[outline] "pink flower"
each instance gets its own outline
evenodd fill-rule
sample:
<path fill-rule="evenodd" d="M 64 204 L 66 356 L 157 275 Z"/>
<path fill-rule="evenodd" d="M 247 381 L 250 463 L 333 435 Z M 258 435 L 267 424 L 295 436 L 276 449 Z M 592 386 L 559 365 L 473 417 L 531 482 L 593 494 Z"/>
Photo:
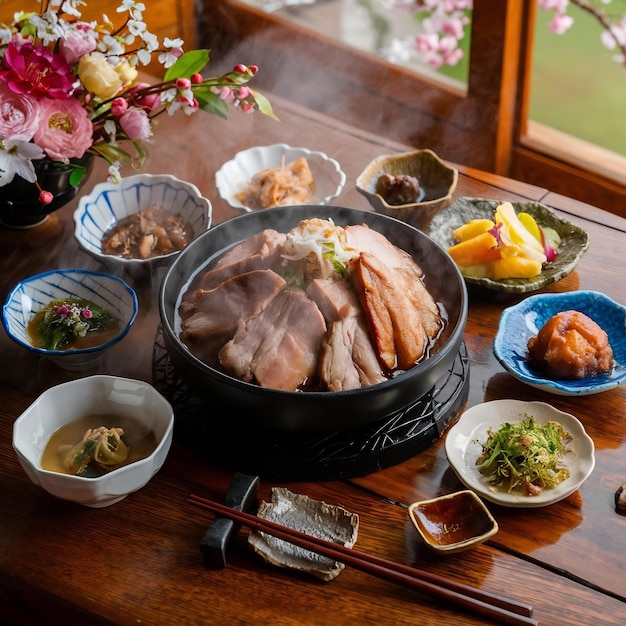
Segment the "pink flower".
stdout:
<path fill-rule="evenodd" d="M 44 190 L 41 190 L 39 194 L 39 202 L 46 205 L 51 203 L 54 197 L 52 193 L 48 191 Z"/>
<path fill-rule="evenodd" d="M 130 140 L 146 139 L 152 135 L 152 131 L 147 113 L 143 109 L 132 107 L 120 118 L 119 122 L 122 129 Z"/>
<path fill-rule="evenodd" d="M 550 30 L 554 33 L 560 35 L 565 33 L 572 25 L 574 21 L 572 17 L 567 15 L 556 13 L 553 18 L 549 25 Z"/>
<path fill-rule="evenodd" d="M 94 37 L 91 32 L 84 30 L 75 30 L 71 31 L 62 37 L 59 41 L 59 51 L 65 60 L 69 65 L 73 65 L 83 56 L 90 53 L 96 49 L 96 42 Z"/>
<path fill-rule="evenodd" d="M 121 97 L 116 97 L 111 103 L 111 112 L 114 117 L 119 118 L 123 116 L 127 112 L 128 108 L 128 102 L 125 98 Z"/>
<path fill-rule="evenodd" d="M 40 121 L 40 106 L 37 100 L 28 95 L 15 93 L 4 83 L 0 82 L 0 138 L 20 137 L 29 142 L 33 137 Z"/>
<path fill-rule="evenodd" d="M 159 92 L 145 93 L 146 94 L 140 93 L 144 90 L 151 86 L 147 83 L 140 83 L 127 92 L 130 94 L 129 101 L 134 105 L 143 109 L 148 112 L 152 111 L 159 106 L 161 99 Z"/>
<path fill-rule="evenodd" d="M 71 158 L 83 156 L 92 144 L 93 128 L 86 111 L 78 101 L 72 99 L 61 102 L 44 98 L 41 102 L 41 115 L 42 123 L 33 138 L 36 144 L 40 146 L 51 159 L 66 162 Z"/>
<path fill-rule="evenodd" d="M 439 38 L 437 34 L 433 33 L 427 34 L 420 34 L 416 36 L 416 47 L 417 51 L 421 53 L 425 53 L 432 52 L 437 50 L 439 45 Z"/>
<path fill-rule="evenodd" d="M 3 61 L 6 69 L 0 69 L 0 76 L 7 84 L 12 91 L 19 94 L 28 94 L 38 98 L 67 99 L 72 97 L 74 79 L 71 67 L 60 54 L 56 54 L 45 48 L 34 46 L 30 43 L 22 43 L 12 42 L 7 45 Z"/>

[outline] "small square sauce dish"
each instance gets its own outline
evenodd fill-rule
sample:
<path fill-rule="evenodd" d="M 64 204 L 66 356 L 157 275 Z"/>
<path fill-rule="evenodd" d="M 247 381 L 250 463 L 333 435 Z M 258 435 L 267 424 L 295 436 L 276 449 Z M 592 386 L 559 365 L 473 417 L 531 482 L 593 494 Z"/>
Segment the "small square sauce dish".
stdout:
<path fill-rule="evenodd" d="M 424 541 L 429 547 L 438 552 L 451 554 L 463 551 L 479 545 L 497 533 L 499 529 L 498 524 L 480 498 L 472 490 L 465 490 L 423 501 L 415 502 L 409 506 L 409 517 Z"/>

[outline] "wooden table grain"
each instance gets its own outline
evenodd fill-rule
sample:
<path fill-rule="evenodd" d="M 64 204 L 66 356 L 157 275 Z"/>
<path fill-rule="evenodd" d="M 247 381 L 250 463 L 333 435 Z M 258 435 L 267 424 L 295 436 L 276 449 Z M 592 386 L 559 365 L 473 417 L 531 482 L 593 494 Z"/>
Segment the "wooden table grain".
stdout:
<path fill-rule="evenodd" d="M 146 487 L 107 509 L 89 509 L 53 498 L 28 481 L 11 446 L 12 423 L 44 389 L 74 376 L 18 348 L 2 333 L 0 347 L 0 622 L 10 624 L 178 625 L 207 624 L 424 624 L 486 625 L 485 621 L 435 600 L 348 568 L 327 584 L 265 564 L 247 548 L 245 530 L 236 538 L 225 570 L 204 569 L 198 544 L 212 517 L 187 502 L 191 492 L 222 500 L 233 474 L 176 440 L 163 468 Z M 440 440 L 425 451 L 399 464 L 365 476 L 338 481 L 283 483 L 293 491 L 343 506 L 361 516 L 357 548 L 404 563 L 414 564 L 450 578 L 532 603 L 541 625 L 626 624 L 626 518 L 615 513 L 614 492 L 626 479 L 626 387 L 596 395 L 572 398 L 551 395 L 516 382 L 500 367 L 491 350 L 501 310 L 523 297 L 471 291 L 465 339 L 471 360 L 468 406 L 499 398 L 538 399 L 578 416 L 596 444 L 596 468 L 579 490 L 561 502 L 540 509 L 509 509 L 488 503 L 501 528 L 485 545 L 459 555 L 440 556 L 429 551 L 420 541 L 407 517 L 407 504 L 462 488 L 449 466 Z M 228 122 L 200 114 L 186 118 L 161 118 L 144 172 L 167 172 L 194 182 L 212 202 L 214 223 L 237 215 L 216 193 L 213 176 L 220 165 L 244 147 L 282 142 L 324 151 L 339 161 L 347 175 L 347 185 L 336 204 L 369 210 L 367 202 L 353 187 L 357 175 L 372 158 L 407 148 L 278 99 L 275 104 L 280 123 L 257 115 L 233 114 Z M 545 291 L 599 290 L 625 305 L 626 221 L 588 205 L 526 184 L 462 167 L 456 196 L 540 200 L 589 233 L 591 244 L 575 272 Z M 0 296 L 3 300 L 17 280 L 49 268 L 70 267 L 102 268 L 78 248 L 72 237 L 73 202 L 38 228 L 27 231 L 0 230 Z M 158 326 L 158 275 L 133 283 L 141 301 L 138 319 L 128 336 L 107 355 L 99 371 L 151 381 L 154 337 Z M 262 480 L 259 496 L 267 500 L 273 482 Z M 87 187 L 105 174 L 99 163 Z"/>

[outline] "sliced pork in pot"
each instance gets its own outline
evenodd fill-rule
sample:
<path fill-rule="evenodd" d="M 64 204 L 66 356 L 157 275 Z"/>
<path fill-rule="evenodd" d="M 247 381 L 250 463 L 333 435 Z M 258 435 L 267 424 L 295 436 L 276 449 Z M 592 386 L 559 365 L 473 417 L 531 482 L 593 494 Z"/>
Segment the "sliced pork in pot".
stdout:
<path fill-rule="evenodd" d="M 286 284 L 283 278 L 271 270 L 258 270 L 245 273 L 226 280 L 213 289 L 198 289 L 184 299 L 179 309 L 181 320 L 181 338 L 198 358 L 208 363 L 216 361 L 216 351 L 233 337 L 240 321 L 244 321 L 259 313 L 276 294 L 284 288 Z"/>
<path fill-rule="evenodd" d="M 286 238 L 286 234 L 278 232 L 272 229 L 267 229 L 250 237 L 236 245 L 225 254 L 212 269 L 203 274 L 197 286 L 206 289 L 211 289 L 231 277 L 255 270 L 269 269 L 280 265 L 283 248 Z"/>
<path fill-rule="evenodd" d="M 240 324 L 234 336 L 219 352 L 219 360 L 226 371 L 244 381 L 255 382 L 261 386 L 286 391 L 295 391 L 316 374 L 320 348 L 326 332 L 326 323 L 317 305 L 309 299 L 302 290 L 287 288 L 277 294 L 259 314 Z"/>
<path fill-rule="evenodd" d="M 372 331 L 380 360 L 389 371 L 397 368 L 408 369 L 424 357 L 430 344 L 441 332 L 443 321 L 436 303 L 422 281 L 423 272 L 408 253 L 393 245 L 386 237 L 365 225 L 354 225 L 345 227 L 348 244 L 361 251 L 359 259 L 351 265 L 351 271 Z"/>
<path fill-rule="evenodd" d="M 325 338 L 320 359 L 319 375 L 321 380 L 330 391 L 338 391 L 367 386 L 386 380 L 379 362 L 367 328 L 367 321 L 352 282 L 345 279 L 314 279 L 307 289 L 307 295 L 318 305 L 328 324 L 328 332 Z"/>
<path fill-rule="evenodd" d="M 322 348 L 320 359 L 319 375 L 322 382 L 329 391 L 343 391 L 372 385 L 387 380 L 383 374 L 366 327 L 366 321 L 363 315 L 354 315 L 332 322 L 329 326 Z"/>
<path fill-rule="evenodd" d="M 331 322 L 339 320 L 349 315 L 355 315 L 363 312 L 358 297 L 351 282 L 345 279 L 340 278 L 334 279 L 330 278 L 322 279 L 317 278 L 311 281 L 306 291 L 307 295 L 318 305 L 327 322 Z"/>
<path fill-rule="evenodd" d="M 354 315 L 331 323 L 323 343 L 320 359 L 319 371 L 321 380 L 325 383 L 329 391 L 342 391 L 361 387 L 361 383 L 358 370 L 353 360 L 352 355 L 357 324 L 357 319 Z"/>

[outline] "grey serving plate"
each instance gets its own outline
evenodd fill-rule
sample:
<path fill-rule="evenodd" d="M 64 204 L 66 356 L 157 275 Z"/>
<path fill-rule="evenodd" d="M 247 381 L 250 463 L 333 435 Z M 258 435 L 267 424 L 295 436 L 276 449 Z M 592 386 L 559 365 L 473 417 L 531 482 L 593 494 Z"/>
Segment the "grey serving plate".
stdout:
<path fill-rule="evenodd" d="M 527 293 L 537 291 L 562 279 L 572 272 L 589 246 L 589 238 L 587 232 L 555 214 L 548 206 L 535 202 L 512 202 L 516 212 L 526 212 L 533 216 L 539 225 L 552 228 L 558 232 L 562 240 L 556 260 L 544 264 L 542 273 L 538 277 L 507 279 L 498 281 L 487 278 L 480 278 L 464 276 L 465 283 L 507 293 Z M 429 237 L 445 249 L 455 244 L 452 233 L 456 228 L 473 219 L 492 219 L 496 208 L 503 201 L 499 200 L 459 197 L 435 216 L 430 223 L 426 231 Z"/>

